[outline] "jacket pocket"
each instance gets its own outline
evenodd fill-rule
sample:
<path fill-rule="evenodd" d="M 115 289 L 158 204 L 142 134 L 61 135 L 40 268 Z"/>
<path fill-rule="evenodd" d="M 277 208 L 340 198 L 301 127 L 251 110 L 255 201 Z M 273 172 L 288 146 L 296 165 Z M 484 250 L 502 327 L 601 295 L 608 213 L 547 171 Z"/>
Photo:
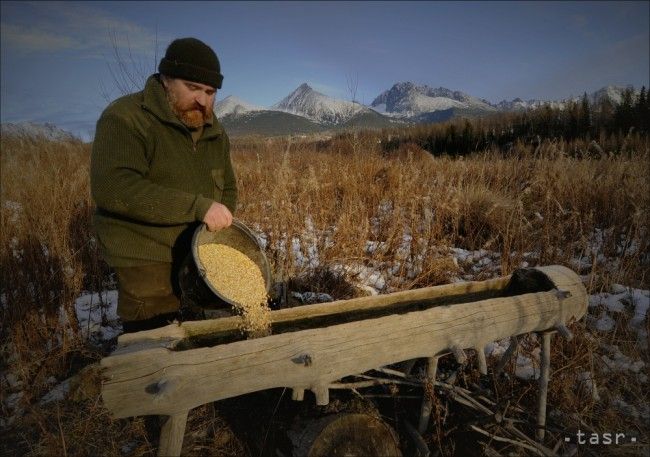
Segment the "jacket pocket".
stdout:
<path fill-rule="evenodd" d="M 213 189 L 213 199 L 218 202 L 221 202 L 225 186 L 225 182 L 224 169 L 212 169 L 211 172 L 214 184 Z"/>

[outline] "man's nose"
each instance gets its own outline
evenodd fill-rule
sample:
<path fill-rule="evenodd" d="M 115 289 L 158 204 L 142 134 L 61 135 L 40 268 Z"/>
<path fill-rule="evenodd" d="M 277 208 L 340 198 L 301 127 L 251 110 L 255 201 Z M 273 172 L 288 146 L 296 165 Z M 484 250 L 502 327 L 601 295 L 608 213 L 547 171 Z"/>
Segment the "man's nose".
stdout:
<path fill-rule="evenodd" d="M 195 100 L 200 106 L 205 107 L 207 102 L 207 98 L 208 98 L 207 94 L 203 93 L 199 93 L 195 98 Z"/>

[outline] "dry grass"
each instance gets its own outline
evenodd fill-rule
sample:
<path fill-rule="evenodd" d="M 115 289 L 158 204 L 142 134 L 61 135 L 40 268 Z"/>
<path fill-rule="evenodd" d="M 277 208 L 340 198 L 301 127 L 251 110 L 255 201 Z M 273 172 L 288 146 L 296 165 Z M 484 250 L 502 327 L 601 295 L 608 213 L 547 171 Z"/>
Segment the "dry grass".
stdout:
<path fill-rule="evenodd" d="M 387 284 L 386 290 L 401 289 L 407 276 L 415 271 L 432 271 L 446 248 L 487 249 L 502 254 L 501 274 L 508 274 L 519 265 L 525 253 L 532 253 L 537 264 L 566 264 L 581 254 L 588 260 L 594 250 L 619 263 L 616 271 L 610 271 L 598 260 L 585 271 L 630 285 L 647 285 L 648 264 L 640 259 L 648 250 L 648 211 L 650 200 L 647 192 L 648 146 L 632 158 L 622 157 L 599 160 L 576 160 L 559 153 L 553 160 L 535 157 L 535 150 L 521 150 L 519 158 L 505 158 L 489 153 L 463 160 L 429 157 L 416 147 L 402 149 L 394 155 L 385 155 L 371 138 L 357 155 L 346 141 L 334 141 L 325 147 L 320 143 L 293 143 L 283 140 L 235 143 L 234 159 L 242 194 L 238 217 L 267 234 L 276 276 L 290 277 L 304 273 L 310 266 L 303 258 L 311 249 L 318 253 L 319 265 L 358 262 L 393 268 L 396 259 L 403 259 L 402 267 Z M 286 249 L 272 249 L 292 243 L 300 245 L 301 257 Z M 382 243 L 370 256 L 366 250 L 368 240 Z"/>
<path fill-rule="evenodd" d="M 564 264 L 585 275 L 591 293 L 606 291 L 613 282 L 648 289 L 649 235 L 647 178 L 649 159 L 647 141 L 634 144 L 635 153 L 595 160 L 575 160 L 563 153 L 573 145 L 546 145 L 543 151 L 518 145 L 517 157 L 504 158 L 491 152 L 458 160 L 432 157 L 415 145 L 403 145 L 394 153 L 385 153 L 372 134 L 329 141 L 235 140 L 232 151 L 241 194 L 237 217 L 266 236 L 268 257 L 275 277 L 303 289 L 329 293 L 336 298 L 348 298 L 359 292 L 349 285 L 362 279 L 364 266 L 383 274 L 383 281 L 375 284 L 380 293 L 444 283 L 469 274 L 478 279 L 509 273 L 526 261 L 530 264 Z M 72 303 L 84 291 L 98 291 L 113 287 L 110 272 L 98 256 L 89 226 L 92 209 L 88 187 L 89 145 L 56 142 L 1 139 L 2 190 L 0 264 L 2 272 L 2 392 L 3 418 L 15 414 L 14 423 L 3 423 L 5 452 L 38 455 L 97 455 L 123 455 L 125 445 L 132 455 L 151 455 L 153 449 L 142 419 L 112 420 L 96 398 L 39 405 L 39 399 L 57 383 L 103 355 L 102 349 L 89 345 L 79 336 Z M 643 398 L 644 386 L 623 372 L 612 378 L 600 371 L 602 344 L 618 345 L 625 355 L 648 362 L 647 353 L 640 350 L 626 326 L 628 315 L 621 315 L 616 332 L 593 336 L 582 323 L 575 327 L 576 338 L 570 343 L 555 338 L 550 403 L 562 411 L 566 428 L 586 423 L 595 431 L 639 428 L 638 422 L 604 406 L 609 398 L 619 394 L 632 403 Z M 466 264 L 453 262 L 451 247 L 488 250 L 501 255 L 497 271 L 470 270 Z M 592 370 L 604 398 L 602 402 L 587 400 L 576 374 Z M 237 441 L 223 438 L 226 428 L 214 417 L 211 423 L 221 447 L 218 455 L 237 455 Z M 532 400 L 530 383 L 514 383 L 503 388 L 519 392 L 522 404 Z M 199 445 L 189 456 L 209 452 Z M 571 263 L 577 257 L 584 258 L 581 266 Z M 647 428 L 640 433 L 648 443 Z"/>

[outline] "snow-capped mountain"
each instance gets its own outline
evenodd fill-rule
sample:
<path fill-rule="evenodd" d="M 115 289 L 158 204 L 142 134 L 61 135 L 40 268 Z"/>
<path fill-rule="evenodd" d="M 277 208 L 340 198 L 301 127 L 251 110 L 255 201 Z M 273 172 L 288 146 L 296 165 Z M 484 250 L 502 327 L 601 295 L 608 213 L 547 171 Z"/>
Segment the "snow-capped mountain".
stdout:
<path fill-rule="evenodd" d="M 378 112 L 386 114 L 410 117 L 432 112 L 446 110 L 454 108 L 474 110 L 495 111 L 495 107 L 485 100 L 474 97 L 459 91 L 452 91 L 443 87 L 433 88 L 426 85 L 417 85 L 411 82 L 402 82 L 393 85 L 391 89 L 383 92 L 371 103 L 371 107 Z"/>
<path fill-rule="evenodd" d="M 540 100 L 536 99 L 524 100 L 520 98 L 516 98 L 511 101 L 504 100 L 495 105 L 500 111 L 516 111 L 530 109 L 536 109 L 547 105 L 552 108 L 564 109 L 566 102 L 565 100 L 554 101 L 552 100 Z"/>
<path fill-rule="evenodd" d="M 64 141 L 79 140 L 73 134 L 58 127 L 53 124 L 49 123 L 19 122 L 21 123 L 2 123 L 0 126 L 0 135 L 5 138 L 10 137 L 32 138 L 36 139 L 41 138 L 52 141 Z"/>
<path fill-rule="evenodd" d="M 630 85 L 629 87 L 623 86 L 617 86 L 609 85 L 598 90 L 590 94 L 590 101 L 593 103 L 597 103 L 606 98 L 615 104 L 620 104 L 622 100 L 623 92 L 627 89 L 632 87 Z M 640 90 L 635 90 L 634 92 L 635 96 L 639 96 Z"/>
<path fill-rule="evenodd" d="M 561 109 L 565 108 L 569 101 L 581 102 L 582 94 L 559 100 L 525 100 L 518 98 L 493 104 L 484 99 L 441 87 L 435 89 L 425 85 L 416 85 L 410 81 L 395 84 L 375 98 L 370 108 L 360 104 L 333 98 L 315 91 L 307 84 L 303 84 L 271 108 L 260 107 L 242 100 L 235 96 L 230 96 L 216 103 L 214 111 L 229 133 L 237 135 L 263 135 L 308 134 L 318 132 L 343 130 L 354 128 L 376 129 L 391 127 L 400 124 L 437 123 L 460 117 L 469 118 L 481 117 L 497 111 L 513 111 L 538 108 L 546 105 Z M 57 116 L 57 126 L 49 122 L 35 122 L 1 123 L 1 137 L 43 138 L 55 141 L 79 140 L 92 141 L 96 115 L 93 114 L 89 119 L 67 119 L 63 116 Z M 609 85 L 587 95 L 590 102 L 595 105 L 605 97 L 615 105 L 620 103 L 626 87 Z M 639 96 L 639 90 L 635 90 L 635 97 Z"/>
<path fill-rule="evenodd" d="M 325 124 L 338 124 L 346 121 L 361 111 L 368 110 L 365 106 L 347 101 L 333 98 L 320 93 L 311 88 L 308 84 L 304 83 L 286 97 L 272 107 L 273 109 L 303 116 L 314 121 Z"/>
<path fill-rule="evenodd" d="M 253 111 L 259 111 L 265 109 L 242 100 L 239 98 L 231 95 L 219 101 L 215 105 L 214 110 L 216 117 L 220 119 L 228 115 L 233 114 L 237 115 Z"/>
<path fill-rule="evenodd" d="M 560 100 L 541 100 L 537 99 L 523 100 L 520 98 L 516 98 L 511 101 L 504 100 L 495 105 L 499 110 L 506 111 L 513 111 L 529 109 L 535 109 L 547 105 L 554 108 L 564 109 L 570 101 L 579 102 L 582 100 L 582 95 L 580 96 L 575 96 Z M 598 104 L 604 99 L 609 99 L 613 104 L 617 104 L 621 103 L 623 92 L 629 87 L 609 85 L 587 95 L 591 104 Z M 637 96 L 639 91 L 634 91 Z"/>
<path fill-rule="evenodd" d="M 228 130 L 236 134 L 284 134 L 288 132 L 300 133 L 351 128 L 386 128 L 396 124 L 439 123 L 458 117 L 472 118 L 485 116 L 498 111 L 512 111 L 537 108 L 546 105 L 561 109 L 565 108 L 569 100 L 581 101 L 581 96 L 554 101 L 513 99 L 496 104 L 460 91 L 453 91 L 442 87 L 434 88 L 409 82 L 402 82 L 396 84 L 376 97 L 370 107 L 326 96 L 314 90 L 306 83 L 301 85 L 286 97 L 270 108 L 260 108 L 234 97 L 229 97 L 218 103 L 215 111 Z M 606 96 L 615 104 L 620 103 L 625 87 L 607 86 L 589 95 L 592 104 Z"/>

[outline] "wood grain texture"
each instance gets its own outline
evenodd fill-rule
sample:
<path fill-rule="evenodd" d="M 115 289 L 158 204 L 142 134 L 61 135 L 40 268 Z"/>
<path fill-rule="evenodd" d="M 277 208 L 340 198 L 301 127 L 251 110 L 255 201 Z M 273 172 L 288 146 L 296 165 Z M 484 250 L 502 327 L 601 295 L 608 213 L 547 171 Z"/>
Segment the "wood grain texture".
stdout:
<path fill-rule="evenodd" d="M 558 294 L 557 290 L 450 305 L 319 328 L 268 336 L 263 338 L 183 351 L 174 351 L 163 348 L 153 348 L 106 357 L 101 361 L 105 376 L 102 393 L 105 404 L 117 418 L 149 414 L 174 415 L 209 402 L 270 388 L 283 387 L 313 390 L 322 403 L 327 398 L 323 387 L 340 378 L 409 359 L 438 356 L 449 352 L 452 347 L 479 348 L 491 341 L 514 335 L 551 329 L 579 318 L 586 312 L 587 296 L 579 277 L 566 267 L 555 266 L 540 268 L 564 294 Z M 295 363 L 309 355 L 310 363 Z"/>
<path fill-rule="evenodd" d="M 303 429 L 298 432 L 291 432 L 290 437 L 294 446 L 292 456 L 297 457 L 369 456 L 394 457 L 402 457 L 398 437 L 389 425 L 377 418 L 366 414 L 352 413 L 344 413 L 331 415 L 303 424 Z"/>
<path fill-rule="evenodd" d="M 160 440 L 157 455 L 158 457 L 179 456 L 181 452 L 184 435 L 189 411 L 180 412 L 167 418 L 161 429 Z"/>
<path fill-rule="evenodd" d="M 409 305 L 442 298 L 461 297 L 491 291 L 502 291 L 509 282 L 510 276 L 484 281 L 464 282 L 392 293 L 384 295 L 373 296 L 302 306 L 274 311 L 271 313 L 272 323 L 276 325 L 304 319 L 315 319 L 331 316 L 334 320 L 338 316 L 365 311 L 388 309 L 396 313 Z M 156 347 L 173 349 L 185 339 L 218 333 L 236 332 L 241 325 L 241 317 L 234 316 L 218 319 L 178 323 L 151 330 L 125 334 L 118 337 L 118 346 L 114 354 L 133 352 Z"/>

